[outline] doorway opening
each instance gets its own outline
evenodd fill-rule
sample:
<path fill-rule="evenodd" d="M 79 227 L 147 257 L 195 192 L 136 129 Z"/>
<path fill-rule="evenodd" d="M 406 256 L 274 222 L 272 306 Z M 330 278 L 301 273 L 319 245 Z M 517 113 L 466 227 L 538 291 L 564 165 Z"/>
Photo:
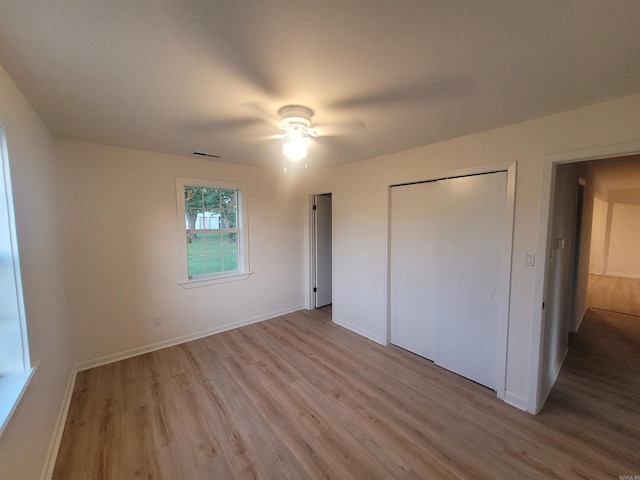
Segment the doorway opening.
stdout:
<path fill-rule="evenodd" d="M 585 319 L 589 320 L 589 329 L 593 329 L 595 311 L 616 311 L 638 316 L 640 322 L 640 300 L 637 300 L 639 311 L 624 312 L 621 308 L 633 308 L 633 301 L 640 298 L 640 245 L 637 241 L 640 230 L 636 220 L 640 217 L 640 154 L 589 159 L 578 159 L 552 165 L 552 175 L 547 242 L 547 261 L 542 314 L 544 319 L 542 324 L 538 411 L 541 410 L 559 375 L 576 333 Z"/>
<path fill-rule="evenodd" d="M 311 304 L 313 309 L 321 309 L 332 315 L 333 293 L 333 256 L 332 197 L 332 193 L 312 194 L 311 217 L 312 259 L 311 263 L 312 267 Z"/>

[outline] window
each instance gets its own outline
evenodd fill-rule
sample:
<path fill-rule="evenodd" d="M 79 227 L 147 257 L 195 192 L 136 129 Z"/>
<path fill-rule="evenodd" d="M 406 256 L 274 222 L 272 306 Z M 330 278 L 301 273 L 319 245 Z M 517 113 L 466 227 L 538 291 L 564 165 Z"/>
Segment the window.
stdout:
<path fill-rule="evenodd" d="M 4 129 L 0 125 L 0 433 L 2 432 L 30 379 L 34 369 L 30 365 L 22 292 L 22 288 L 16 236 L 10 176 Z"/>
<path fill-rule="evenodd" d="M 179 237 L 182 247 L 181 257 L 183 278 L 180 282 L 185 288 L 245 279 L 250 275 L 248 264 L 247 234 L 245 208 L 246 200 L 245 190 L 242 185 L 196 179 L 177 178 Z"/>

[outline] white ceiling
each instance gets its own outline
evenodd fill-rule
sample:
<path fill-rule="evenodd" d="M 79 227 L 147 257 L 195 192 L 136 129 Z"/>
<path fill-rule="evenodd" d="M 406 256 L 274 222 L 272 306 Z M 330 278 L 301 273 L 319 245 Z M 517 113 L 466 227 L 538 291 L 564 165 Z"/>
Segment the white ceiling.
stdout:
<path fill-rule="evenodd" d="M 640 0 L 313 0 L 0 0 L 0 61 L 53 132 L 58 136 L 181 155 L 197 150 L 222 155 L 222 161 L 270 167 L 281 166 L 281 141 L 262 138 L 279 131 L 262 119 L 288 103 L 304 104 L 315 110 L 314 122 L 326 126 L 353 126 L 348 135 L 321 139 L 310 148 L 310 164 L 320 167 L 364 159 L 533 118 L 637 92 L 640 87 Z"/>

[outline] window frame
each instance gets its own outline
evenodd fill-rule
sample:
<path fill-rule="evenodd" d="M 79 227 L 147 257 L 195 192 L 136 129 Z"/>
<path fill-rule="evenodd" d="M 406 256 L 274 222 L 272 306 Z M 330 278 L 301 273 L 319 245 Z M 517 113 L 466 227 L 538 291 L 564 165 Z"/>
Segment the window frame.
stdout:
<path fill-rule="evenodd" d="M 16 230 L 12 188 L 5 128 L 0 124 L 0 193 L 4 198 L 5 208 L 0 211 L 0 215 L 6 216 L 9 248 L 12 266 L 13 282 L 15 287 L 16 315 L 10 320 L 15 322 L 20 334 L 20 358 L 14 358 L 15 367 L 4 371 L 0 370 L 0 437 L 21 399 L 36 370 L 37 362 L 32 364 L 30 358 L 20 265 Z"/>
<path fill-rule="evenodd" d="M 246 280 L 252 273 L 249 267 L 249 252 L 247 204 L 247 190 L 245 184 L 210 179 L 181 177 L 176 177 L 177 214 L 179 251 L 179 279 L 178 284 L 185 288 L 192 288 Z M 188 262 L 185 221 L 186 208 L 184 194 L 185 186 L 192 186 L 216 189 L 237 190 L 237 218 L 236 223 L 238 247 L 238 270 L 199 275 L 190 279 L 188 269 Z"/>

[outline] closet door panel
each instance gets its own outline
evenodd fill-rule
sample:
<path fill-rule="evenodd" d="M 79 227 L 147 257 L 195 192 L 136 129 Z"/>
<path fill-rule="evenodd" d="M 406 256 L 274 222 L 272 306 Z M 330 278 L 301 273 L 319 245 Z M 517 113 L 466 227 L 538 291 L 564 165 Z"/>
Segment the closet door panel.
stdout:
<path fill-rule="evenodd" d="M 429 359 L 434 359 L 435 340 L 434 311 L 436 288 L 436 237 L 439 219 L 439 181 L 394 187 L 391 191 L 391 343 Z"/>
<path fill-rule="evenodd" d="M 442 199 L 439 229 L 436 241 L 437 259 L 436 314 L 436 343 L 435 362 L 443 367 L 493 389 L 497 386 L 497 356 L 499 337 L 499 294 L 501 282 L 502 241 L 505 227 L 506 172 L 447 179 L 441 183 Z"/>

